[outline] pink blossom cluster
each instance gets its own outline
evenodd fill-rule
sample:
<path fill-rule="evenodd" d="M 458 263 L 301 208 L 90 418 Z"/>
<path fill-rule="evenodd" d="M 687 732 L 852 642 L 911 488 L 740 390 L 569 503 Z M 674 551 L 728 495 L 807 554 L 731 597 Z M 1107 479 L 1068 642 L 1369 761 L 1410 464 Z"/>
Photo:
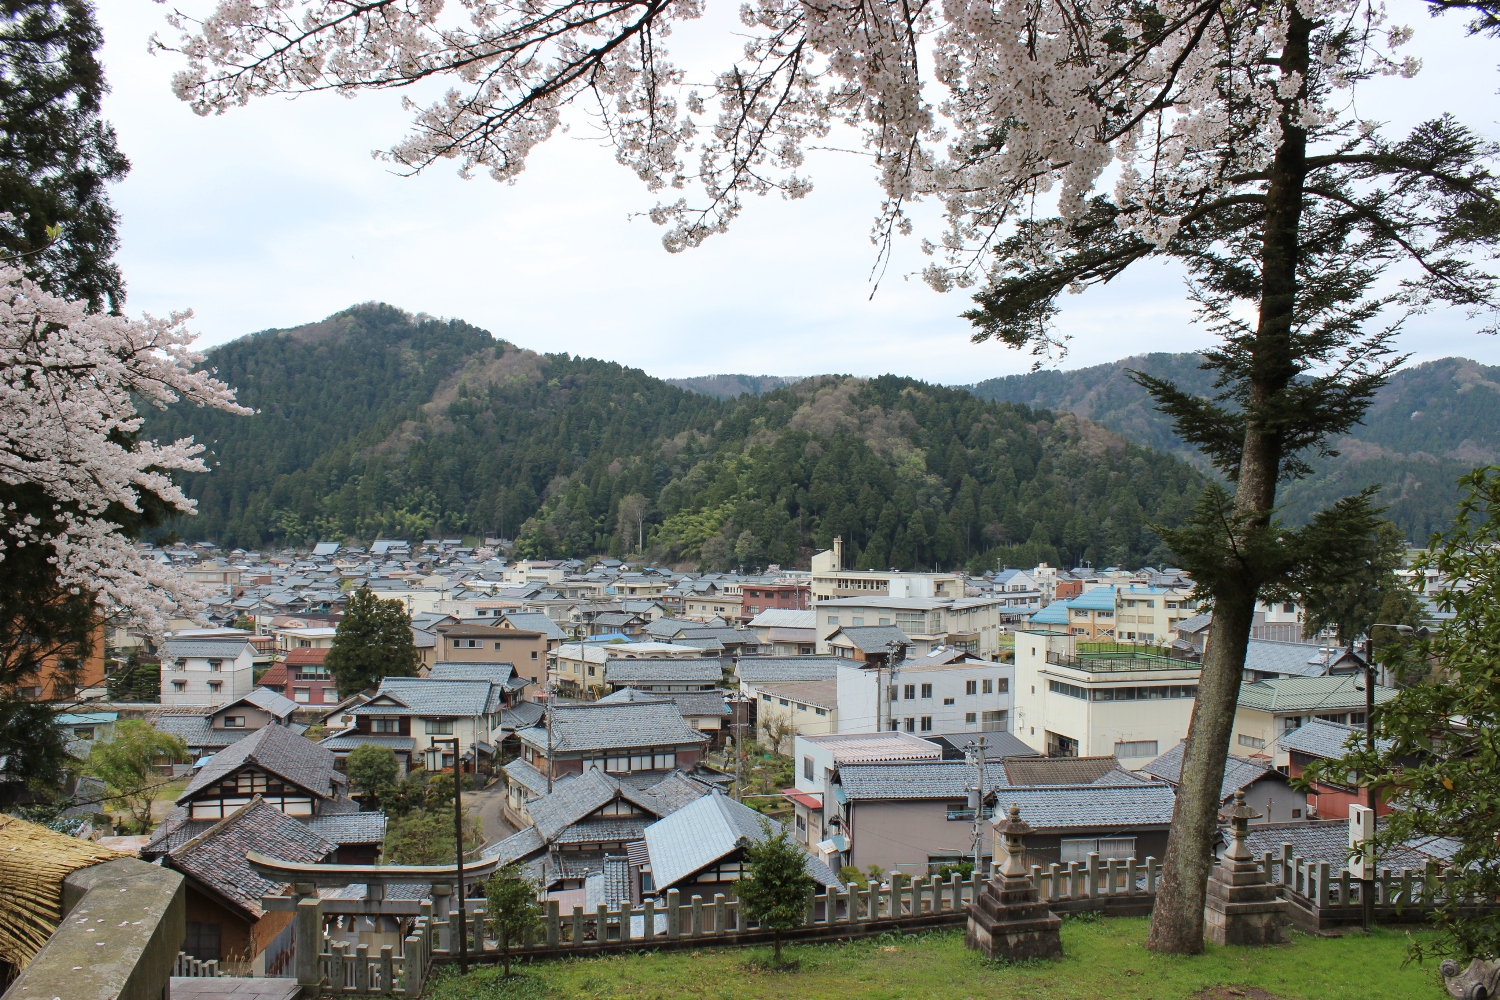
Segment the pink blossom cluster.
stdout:
<path fill-rule="evenodd" d="M 0 482 L 39 488 L 51 504 L 50 513 L 21 510 L 13 503 L 0 510 L 0 564 L 15 547 L 46 546 L 60 584 L 67 592 L 91 594 L 112 623 L 140 627 L 160 635 L 170 614 L 190 612 L 193 595 L 178 573 L 145 557 L 109 516 L 111 508 L 140 512 L 142 496 L 152 495 L 172 510 L 191 514 L 195 505 L 171 479 L 170 473 L 205 471 L 200 445 L 187 438 L 164 445 L 147 439 L 127 444 L 143 426 L 138 401 L 160 408 L 179 400 L 239 413 L 251 412 L 235 402 L 234 391 L 207 372 L 193 370 L 204 358 L 190 347 L 194 338 L 185 325 L 190 313 L 138 320 L 88 311 L 84 304 L 48 294 L 13 265 L 0 265 Z"/>

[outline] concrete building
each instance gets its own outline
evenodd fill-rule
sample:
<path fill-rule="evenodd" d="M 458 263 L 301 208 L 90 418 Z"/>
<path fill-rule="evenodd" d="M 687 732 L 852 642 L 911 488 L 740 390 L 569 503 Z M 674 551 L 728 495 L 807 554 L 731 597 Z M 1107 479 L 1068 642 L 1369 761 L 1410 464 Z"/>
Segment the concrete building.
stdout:
<path fill-rule="evenodd" d="M 1087 652 L 1090 635 L 1058 635 L 1049 631 L 1028 630 L 1016 634 L 1013 733 L 1039 752 L 1054 756 L 1114 756 L 1132 770 L 1142 767 L 1186 737 L 1197 692 L 1200 664 L 1159 654 L 1159 647 L 1138 647 L 1112 641 L 1107 651 Z"/>
<path fill-rule="evenodd" d="M 243 634 L 238 637 L 170 639 L 161 647 L 161 703 L 168 706 L 219 705 L 242 698 L 253 690 L 255 648 Z"/>
<path fill-rule="evenodd" d="M 811 561 L 811 595 L 814 608 L 825 601 L 849 597 L 928 597 L 953 598 L 962 597 L 965 591 L 963 578 L 953 573 L 910 573 L 898 571 L 845 570 L 842 538 L 835 538 L 831 549 L 814 554 Z"/>
<path fill-rule="evenodd" d="M 872 733 L 801 736 L 795 737 L 793 752 L 796 764 L 794 787 L 786 793 L 794 807 L 794 827 L 801 842 L 827 856 L 830 852 L 847 850 L 845 846 L 830 844 L 826 849 L 818 847 L 819 843 L 838 831 L 826 831 L 824 821 L 824 802 L 835 802 L 834 777 L 839 767 L 847 764 L 904 761 L 937 762 L 942 760 L 942 749 L 935 744 L 900 732 Z"/>
<path fill-rule="evenodd" d="M 836 675 L 838 706 L 837 724 L 840 734 L 896 730 L 916 734 L 1001 732 L 1009 730 L 1015 666 L 975 659 L 954 651 L 938 650 L 929 656 L 909 657 L 891 670 L 854 661 L 839 664 Z"/>
<path fill-rule="evenodd" d="M 832 652 L 829 640 L 840 628 L 868 626 L 893 626 L 900 629 L 916 646 L 927 648 L 942 645 L 961 648 L 977 656 L 992 660 L 1009 650 L 1004 619 L 1009 611 L 1004 597 L 953 597 L 855 597 L 830 599 L 818 603 L 815 614 L 819 653 Z"/>
<path fill-rule="evenodd" d="M 1241 685 L 1234 726 L 1233 753 L 1267 753 L 1273 741 L 1315 719 L 1340 725 L 1363 726 L 1365 719 L 1365 691 L 1355 685 L 1363 681 L 1359 674 L 1341 674 L 1319 677 L 1294 677 L 1259 681 Z M 1377 704 L 1396 698 L 1396 689 L 1377 686 L 1375 696 Z"/>

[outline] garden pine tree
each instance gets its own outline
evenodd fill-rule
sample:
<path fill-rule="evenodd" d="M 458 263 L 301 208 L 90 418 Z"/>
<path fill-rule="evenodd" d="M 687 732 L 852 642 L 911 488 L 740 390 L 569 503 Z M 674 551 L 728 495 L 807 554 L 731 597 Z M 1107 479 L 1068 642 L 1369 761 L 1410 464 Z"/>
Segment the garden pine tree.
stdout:
<path fill-rule="evenodd" d="M 526 877 L 520 863 L 512 862 L 498 869 L 484 885 L 484 891 L 487 902 L 487 920 L 501 945 L 504 977 L 511 976 L 510 948 L 512 941 L 523 941 L 526 935 L 537 927 L 540 921 L 541 908 L 537 899 L 538 887 L 536 882 Z"/>
<path fill-rule="evenodd" d="M 774 962 L 781 964 L 781 932 L 801 927 L 805 917 L 808 895 L 816 889 L 816 883 L 806 870 L 808 855 L 792 842 L 784 825 L 774 830 L 769 819 L 762 819 L 763 836 L 760 840 L 744 845 L 744 857 L 750 868 L 750 875 L 734 884 L 742 912 L 761 926 L 773 930 Z"/>
<path fill-rule="evenodd" d="M 361 588 L 351 596 L 325 661 L 334 679 L 341 697 L 378 686 L 383 677 L 416 677 L 420 661 L 410 629 L 410 617 L 399 600 L 381 600 L 367 588 Z"/>

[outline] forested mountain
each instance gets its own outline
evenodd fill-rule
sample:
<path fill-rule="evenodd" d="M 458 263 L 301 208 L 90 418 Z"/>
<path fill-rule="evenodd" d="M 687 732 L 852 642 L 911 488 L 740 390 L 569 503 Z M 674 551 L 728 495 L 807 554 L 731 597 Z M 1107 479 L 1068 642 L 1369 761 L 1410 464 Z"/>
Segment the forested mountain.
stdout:
<path fill-rule="evenodd" d="M 804 565 L 811 552 L 841 534 L 855 566 L 906 568 L 1055 563 L 1136 564 L 1169 560 L 1147 523 L 1178 523 L 1202 479 L 1187 463 L 1144 449 L 1075 416 L 982 400 L 970 393 L 891 376 L 870 380 L 822 377 L 754 396 L 725 399 L 689 392 L 617 363 L 526 351 L 465 323 L 410 316 L 389 306 L 364 304 L 307 327 L 262 332 L 211 350 L 209 362 L 259 414 L 238 418 L 179 407 L 150 418 L 149 432 L 161 438 L 194 435 L 211 446 L 213 471 L 187 481 L 201 513 L 174 526 L 181 534 L 245 547 L 329 539 L 501 534 L 516 537 L 521 554 L 560 556 L 625 552 L 643 534 L 648 557 L 671 563 Z"/>
<path fill-rule="evenodd" d="M 669 384 L 698 393 L 723 398 L 731 398 L 747 393 L 758 395 L 802 381 L 801 377 L 733 374 L 718 374 L 714 375 L 666 379 Z"/>
<path fill-rule="evenodd" d="M 1460 358 L 1447 358 L 1400 370 L 1381 391 L 1356 432 L 1335 442 L 1339 457 L 1313 461 L 1315 475 L 1284 487 L 1285 517 L 1296 522 L 1336 499 L 1374 483 L 1382 484 L 1382 502 L 1390 506 L 1389 516 L 1418 544 L 1451 522 L 1457 497 L 1455 480 L 1476 465 L 1500 460 L 1500 369 Z M 987 380 L 969 388 L 982 398 L 1071 411 L 1117 431 L 1136 443 L 1175 454 L 1201 466 L 1202 458 L 1177 438 L 1167 420 L 1155 411 L 1147 394 L 1125 376 L 1129 368 L 1172 379 L 1193 392 L 1208 395 L 1211 381 L 1194 354 L 1157 354 L 1071 371 L 1047 371 Z"/>

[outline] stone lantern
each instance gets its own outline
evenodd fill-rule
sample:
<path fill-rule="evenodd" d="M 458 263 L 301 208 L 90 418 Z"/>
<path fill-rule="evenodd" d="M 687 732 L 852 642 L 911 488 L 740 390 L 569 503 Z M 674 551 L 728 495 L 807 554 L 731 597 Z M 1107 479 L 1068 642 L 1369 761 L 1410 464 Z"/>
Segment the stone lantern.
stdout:
<path fill-rule="evenodd" d="M 966 946 L 979 950 L 989 958 L 1012 962 L 1031 959 L 1060 957 L 1062 953 L 1060 934 L 1061 919 L 1041 902 L 1038 890 L 1031 880 L 1025 862 L 1024 837 L 1033 830 L 1019 815 L 1019 806 L 1012 804 L 1007 816 L 994 824 L 996 835 L 1004 840 L 1005 860 L 977 895 L 970 909 L 966 935 Z"/>
<path fill-rule="evenodd" d="M 1229 822 L 1230 843 L 1223 856 L 1214 867 L 1208 882 L 1205 904 L 1205 937 L 1218 944 L 1243 945 L 1264 945 L 1284 943 L 1288 940 L 1288 902 L 1280 898 L 1278 886 L 1270 881 L 1268 874 L 1252 855 L 1246 843 L 1249 821 L 1261 816 L 1245 803 L 1243 789 L 1234 793 L 1233 806 L 1221 816 Z"/>

